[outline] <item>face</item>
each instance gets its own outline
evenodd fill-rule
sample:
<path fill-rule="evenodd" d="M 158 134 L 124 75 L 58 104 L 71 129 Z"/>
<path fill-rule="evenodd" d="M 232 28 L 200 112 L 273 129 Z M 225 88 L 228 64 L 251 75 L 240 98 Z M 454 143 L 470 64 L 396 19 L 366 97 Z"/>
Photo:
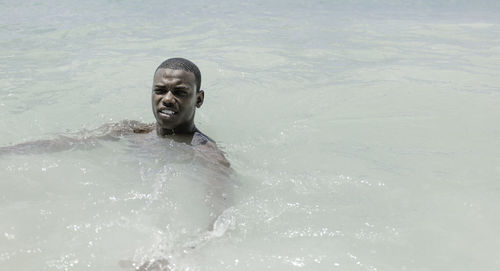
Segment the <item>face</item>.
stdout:
<path fill-rule="evenodd" d="M 174 130 L 178 133 L 187 132 L 191 132 L 194 128 L 194 121 L 195 109 L 200 107 L 203 102 L 204 94 L 202 90 L 196 92 L 196 82 L 194 73 L 186 71 L 161 68 L 156 71 L 154 77 L 152 91 L 152 106 L 153 112 L 157 121 L 157 125 L 161 128 Z"/>

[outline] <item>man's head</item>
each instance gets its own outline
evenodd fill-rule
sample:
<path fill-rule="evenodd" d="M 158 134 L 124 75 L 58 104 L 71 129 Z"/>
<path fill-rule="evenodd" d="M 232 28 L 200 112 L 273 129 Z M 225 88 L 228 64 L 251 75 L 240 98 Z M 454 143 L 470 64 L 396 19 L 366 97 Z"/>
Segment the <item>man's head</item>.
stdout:
<path fill-rule="evenodd" d="M 153 112 L 157 121 L 158 128 L 179 134 L 186 133 L 192 133 L 194 130 L 194 121 L 195 109 L 200 107 L 203 103 L 204 97 L 204 92 L 200 89 L 201 81 L 201 75 L 197 66 L 188 60 L 181 58 L 172 58 L 163 62 L 155 71 L 152 90 L 152 104 Z"/>
<path fill-rule="evenodd" d="M 201 74 L 199 68 L 192 62 L 186 59 L 182 58 L 170 58 L 161 63 L 157 68 L 155 72 L 162 68 L 165 69 L 182 70 L 193 73 L 195 77 L 196 85 L 196 91 L 200 91 L 201 83 Z"/>

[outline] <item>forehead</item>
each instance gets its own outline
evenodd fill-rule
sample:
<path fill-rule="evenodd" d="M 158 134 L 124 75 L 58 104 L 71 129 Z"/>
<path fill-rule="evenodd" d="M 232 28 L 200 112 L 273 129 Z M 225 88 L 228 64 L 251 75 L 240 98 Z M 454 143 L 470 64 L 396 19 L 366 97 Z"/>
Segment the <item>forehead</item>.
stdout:
<path fill-rule="evenodd" d="M 155 85 L 176 84 L 174 85 L 185 84 L 191 86 L 195 86 L 196 82 L 195 75 L 191 72 L 183 70 L 172 69 L 166 68 L 161 68 L 156 71 L 154 77 L 153 84 Z"/>

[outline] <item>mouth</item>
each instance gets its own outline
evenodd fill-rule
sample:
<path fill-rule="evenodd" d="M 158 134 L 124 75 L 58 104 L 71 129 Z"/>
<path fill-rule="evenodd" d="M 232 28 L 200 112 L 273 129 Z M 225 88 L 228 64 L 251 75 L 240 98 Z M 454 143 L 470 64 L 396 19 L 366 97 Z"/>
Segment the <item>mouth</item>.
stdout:
<path fill-rule="evenodd" d="M 171 118 L 177 114 L 177 113 L 179 113 L 169 109 L 163 108 L 158 111 L 159 115 L 165 118 Z"/>

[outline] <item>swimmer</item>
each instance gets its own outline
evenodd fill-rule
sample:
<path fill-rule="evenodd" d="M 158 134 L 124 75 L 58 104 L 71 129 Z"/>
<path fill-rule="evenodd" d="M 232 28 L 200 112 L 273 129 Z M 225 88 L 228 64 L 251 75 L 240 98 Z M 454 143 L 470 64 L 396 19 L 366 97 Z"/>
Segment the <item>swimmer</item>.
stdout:
<path fill-rule="evenodd" d="M 229 167 L 229 163 L 214 141 L 196 128 L 194 121 L 195 111 L 202 106 L 204 99 L 204 92 L 201 88 L 201 74 L 197 66 L 189 60 L 182 58 L 171 58 L 166 60 L 157 67 L 154 74 L 151 98 L 153 113 L 157 122 L 153 124 L 146 124 L 135 121 L 123 121 L 119 123 L 104 125 L 97 129 L 90 132 L 88 136 L 77 138 L 63 136 L 50 140 L 41 140 L 4 147 L 0 147 L 0 154 L 14 153 L 23 154 L 42 152 L 53 152 L 76 148 L 91 148 L 99 145 L 98 140 L 117 140 L 122 136 L 134 134 L 156 133 L 158 137 L 170 139 L 192 145 L 200 156 L 209 161 Z"/>
<path fill-rule="evenodd" d="M 210 160 L 214 159 L 224 165 L 229 166 L 228 162 L 223 155 L 218 149 L 214 141 L 197 129 L 194 123 L 194 118 L 196 109 L 202 106 L 204 99 L 204 92 L 201 88 L 201 74 L 197 66 L 190 61 L 182 58 L 171 58 L 163 62 L 156 70 L 154 76 L 152 90 L 152 107 L 154 115 L 156 119 L 155 129 L 158 137 L 170 137 L 177 141 L 188 143 L 198 148 L 204 149 L 201 153 L 207 155 Z"/>
<path fill-rule="evenodd" d="M 204 101 L 204 92 L 201 88 L 201 74 L 197 66 L 189 60 L 181 58 L 172 58 L 166 60 L 156 68 L 154 75 L 151 95 L 152 109 L 156 122 L 151 124 L 147 124 L 136 121 L 126 120 L 118 123 L 106 124 L 93 131 L 86 131 L 75 137 L 67 136 L 60 136 L 55 139 L 33 141 L 5 147 L 0 147 L 0 155 L 13 153 L 20 154 L 30 154 L 44 152 L 54 152 L 77 148 L 80 149 L 93 148 L 99 145 L 99 140 L 118 140 L 125 136 L 132 136 L 142 134 L 147 134 L 173 140 L 191 145 L 195 150 L 196 156 L 201 157 L 203 161 L 216 166 L 211 168 L 216 169 L 218 174 L 209 171 L 207 178 L 211 180 L 207 189 L 207 193 L 212 199 L 209 203 L 211 207 L 211 221 L 208 226 L 208 231 L 212 231 L 219 215 L 229 204 L 225 195 L 230 188 L 225 177 L 229 176 L 232 170 L 222 151 L 218 148 L 215 142 L 196 127 L 194 121 L 196 109 L 201 107 Z M 143 271 L 170 270 L 169 260 L 160 258 L 138 263 L 128 260 L 119 261 L 121 268 Z M 194 245 L 189 249 L 195 249 Z"/>

